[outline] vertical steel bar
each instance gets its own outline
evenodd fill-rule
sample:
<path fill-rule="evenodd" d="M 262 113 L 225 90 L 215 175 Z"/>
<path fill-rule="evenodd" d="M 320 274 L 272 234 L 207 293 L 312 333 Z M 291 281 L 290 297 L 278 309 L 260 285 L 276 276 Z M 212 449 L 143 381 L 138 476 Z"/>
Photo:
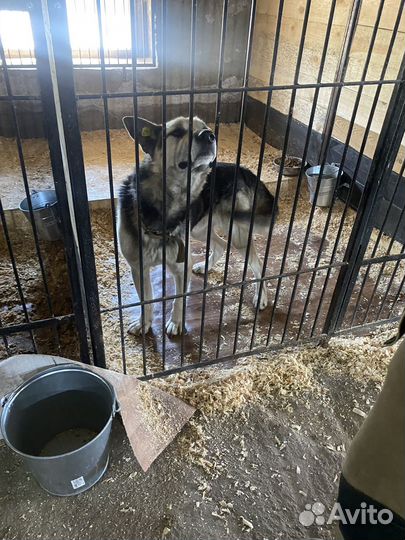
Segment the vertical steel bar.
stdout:
<path fill-rule="evenodd" d="M 189 258 L 190 228 L 190 214 L 189 210 L 191 206 L 191 180 L 193 129 L 194 107 L 195 66 L 195 54 L 196 42 L 195 38 L 196 32 L 197 0 L 192 0 L 191 7 L 191 43 L 190 47 L 191 51 L 190 60 L 190 89 L 189 106 L 188 145 L 187 191 L 186 200 L 185 241 L 185 253 L 183 285 L 182 327 L 181 338 L 181 367 L 184 363 L 185 333 L 186 329 L 185 324 L 186 317 L 187 299 L 185 295 L 187 290 Z"/>
<path fill-rule="evenodd" d="M 376 321 L 380 319 L 383 310 L 385 306 L 386 301 L 390 292 L 395 279 L 397 275 L 398 270 L 403 259 L 398 259 L 393 270 L 389 281 L 385 288 L 385 292 L 383 298 L 381 299 L 379 308 L 375 318 Z M 382 272 L 385 267 L 386 263 L 382 263 L 382 268 L 380 271 L 379 278 L 381 278 Z M 403 246 L 399 255 L 403 255 L 405 252 L 405 246 Z M 375 293 L 374 289 L 371 298 L 373 300 Z M 364 324 L 368 317 L 365 317 L 362 324 Z M 371 304 L 371 302 L 368 307 L 368 311 Z"/>
<path fill-rule="evenodd" d="M 244 121 L 246 110 L 247 92 L 246 88 L 242 91 L 241 104 L 241 109 L 239 133 L 235 172 L 233 181 L 231 211 L 230 220 L 228 232 L 223 281 L 224 288 L 222 292 L 220 309 L 219 324 L 216 352 L 216 357 L 219 356 L 221 341 L 221 335 L 224 312 L 225 299 L 226 295 L 226 285 L 228 274 L 229 260 L 232 243 L 232 234 L 237 191 L 237 180 L 239 172 L 243 141 Z M 243 87 L 247 86 L 249 78 L 255 22 L 257 4 L 256 0 L 251 0 L 250 14 L 247 45 L 247 51 L 243 79 Z"/>
<path fill-rule="evenodd" d="M 209 205 L 209 210 L 207 226 L 207 235 L 205 251 L 205 264 L 203 286 L 204 291 L 202 301 L 201 320 L 199 350 L 199 358 L 198 362 L 202 362 L 202 356 L 204 340 L 205 319 L 206 305 L 206 290 L 208 283 L 208 262 L 210 254 L 212 223 L 214 199 L 215 195 L 216 173 L 216 166 L 217 162 L 215 159 L 211 174 Z M 223 0 L 219 59 L 217 85 L 218 89 L 222 89 L 223 82 L 224 62 L 227 23 L 228 5 L 228 0 Z M 219 91 L 217 95 L 215 118 L 215 126 L 214 131 L 218 152 L 219 134 L 219 126 L 221 115 L 222 95 Z"/>
<path fill-rule="evenodd" d="M 70 216 L 65 173 L 55 103 L 56 97 L 54 93 L 50 62 L 50 53 L 47 42 L 44 22 L 40 2 L 33 3 L 30 12 L 38 74 L 45 128 L 47 136 L 55 188 L 57 194 L 59 214 L 63 236 L 72 300 L 76 329 L 79 340 L 81 362 L 89 363 L 90 359 L 89 348 L 85 317 L 85 313 L 79 276 L 80 274 L 77 249 L 75 244 L 72 223 Z"/>
<path fill-rule="evenodd" d="M 2 225 L 8 251 L 18 292 L 20 299 L 23 312 L 26 323 L 30 323 L 30 320 L 27 309 L 27 305 L 23 291 L 16 263 L 12 245 L 1 199 L 0 197 L 0 218 Z M 38 351 L 33 332 L 30 330 L 29 332 L 31 339 L 34 351 L 36 354 Z"/>
<path fill-rule="evenodd" d="M 16 108 L 13 99 L 13 95 L 5 54 L 0 36 L 0 59 L 2 63 L 3 73 L 7 96 L 11 98 L 9 102 L 11 107 L 13 127 L 14 127 L 17 148 L 20 167 L 28 206 L 36 253 L 39 265 L 45 293 L 49 313 L 53 318 L 54 314 L 49 288 L 48 282 L 43 261 L 35 219 L 31 199 L 31 195 L 29 189 L 28 177 L 25 163 L 22 143 L 22 139 L 19 128 Z"/>
<path fill-rule="evenodd" d="M 389 317 L 393 316 L 394 310 L 404 289 L 405 285 L 405 273 L 404 276 L 398 289 L 396 296 L 395 296 L 389 313 Z"/>
<path fill-rule="evenodd" d="M 374 98 L 365 130 L 361 146 L 359 150 L 358 156 L 352 180 L 347 197 L 336 236 L 334 240 L 334 244 L 330 260 L 331 266 L 334 262 L 343 229 L 347 213 L 350 206 L 349 204 L 351 196 L 353 192 L 357 177 L 365 150 L 368 137 L 382 88 L 382 82 L 385 76 L 390 60 L 402 15 L 405 0 L 401 0 L 391 38 L 380 76 L 380 83 L 376 90 Z M 319 318 L 325 295 L 326 288 L 325 284 L 328 282 L 332 268 L 329 268 L 326 275 L 322 289 L 320 298 L 311 331 L 311 336 L 313 336 Z M 340 168 L 339 175 L 343 167 L 347 151 L 347 145 L 346 145 L 344 154 L 340 164 Z M 298 331 L 298 338 L 299 338 L 301 329 Z"/>
<path fill-rule="evenodd" d="M 381 301 L 381 305 L 377 314 L 377 321 L 380 316 L 387 297 L 392 285 L 395 276 L 399 266 L 401 262 L 401 259 L 399 259 L 396 264 L 388 285 L 387 285 L 385 293 L 383 298 Z M 400 226 L 405 215 L 405 205 L 401 211 L 394 231 L 387 249 L 386 253 L 387 257 L 390 253 L 396 237 L 399 231 Z M 371 298 L 373 298 L 377 290 L 382 276 L 387 263 L 387 261 L 383 262 L 372 293 Z M 371 304 L 371 303 L 367 306 L 367 310 L 363 320 L 363 324 L 366 321 Z M 401 168 L 402 172 L 399 178 L 403 179 L 403 175 L 405 164 L 405 162 Z M 404 251 L 405 247 L 404 245 L 400 253 L 401 255 Z"/>
<path fill-rule="evenodd" d="M 387 285 L 385 293 L 383 298 L 381 302 L 381 305 L 376 318 L 378 320 L 381 314 L 383 307 L 385 304 L 388 295 L 390 291 L 395 277 L 399 267 L 402 261 L 401 259 L 398 259 L 396 263 L 395 267 L 393 271 L 388 285 Z M 404 247 L 401 251 L 401 254 L 403 254 L 405 249 Z M 402 210 L 405 210 L 405 206 L 404 209 Z M 402 214 L 403 216 L 403 211 Z"/>
<path fill-rule="evenodd" d="M 377 252 L 380 241 L 388 219 L 390 211 L 393 205 L 394 199 L 397 193 L 405 168 L 405 162 L 401 165 L 401 170 L 396 183 L 395 189 L 394 189 L 382 224 L 373 247 L 371 254 L 368 258 L 373 259 Z M 352 325 L 355 319 L 360 305 L 360 301 L 373 263 L 368 263 L 360 288 L 354 310 L 351 319 L 350 325 Z M 366 320 L 376 292 L 381 279 L 382 273 L 387 263 L 382 263 L 379 274 L 376 280 L 371 296 L 368 300 L 368 304 L 364 314 L 362 324 L 364 324 Z M 390 245 L 392 247 L 394 240 L 394 235 L 391 240 L 392 241 Z"/>
<path fill-rule="evenodd" d="M 94 364 L 100 367 L 105 367 L 105 357 L 96 272 L 90 215 L 87 193 L 83 153 L 77 112 L 71 48 L 70 44 L 66 6 L 66 0 L 50 0 L 47 6 L 47 15 L 49 19 L 49 30 L 53 45 L 58 94 L 63 125 L 64 135 L 64 141 L 69 169 L 73 204 L 76 223 L 80 223 L 80 233 L 77 238 L 79 247 L 89 329 L 92 346 Z"/>
<path fill-rule="evenodd" d="M 136 0 L 130 0 L 131 37 L 132 82 L 132 98 L 133 104 L 134 126 L 135 173 L 136 177 L 137 207 L 137 221 L 139 236 L 139 243 L 138 247 L 139 251 L 140 298 L 141 304 L 141 317 L 142 329 L 141 333 L 142 339 L 142 353 L 143 373 L 145 376 L 147 371 L 146 354 L 145 332 L 143 331 L 145 323 L 145 312 L 144 303 L 145 297 L 144 293 L 143 236 L 141 198 L 141 190 L 139 172 L 140 165 L 138 139 L 138 107 L 137 84 L 137 58 L 136 47 L 137 39 L 136 16 Z"/>
<path fill-rule="evenodd" d="M 3 344 L 5 348 L 6 352 L 6 353 L 8 356 L 11 355 L 10 349 L 9 346 L 8 339 L 6 335 L 3 335 L 2 338 Z M 1 319 L 0 320 L 0 329 L 4 328 L 3 327 L 3 325 Z"/>
<path fill-rule="evenodd" d="M 362 4 L 362 0 L 353 0 L 343 43 L 343 45 L 339 63 L 335 77 L 335 81 L 343 81 L 345 77 L 350 58 L 350 54 L 353 38 L 356 30 Z M 332 133 L 335 115 L 334 111 L 336 110 L 340 99 L 340 94 L 341 90 L 335 87 L 332 91 L 324 127 L 319 157 L 319 163 L 326 159 L 328 146 L 325 142 L 329 139 L 328 132 Z"/>
<path fill-rule="evenodd" d="M 11 98 L 9 102 L 12 115 L 12 122 L 14 128 L 20 168 L 27 201 L 36 254 L 39 266 L 47 304 L 48 312 L 51 317 L 54 317 L 54 311 L 47 277 L 38 235 L 32 204 L 27 172 L 25 162 L 21 135 L 20 131 L 15 103 L 13 100 L 13 94 L 7 64 L 6 57 L 0 35 L 0 59 L 2 64 L 4 80 L 7 96 Z M 59 349 L 60 345 L 59 335 L 57 329 L 53 327 L 53 339 Z"/>
<path fill-rule="evenodd" d="M 156 48 L 157 44 L 156 17 L 156 4 L 157 0 L 151 0 L 150 15 L 151 47 L 151 53 L 152 59 L 151 66 L 156 67 L 157 65 L 157 61 Z"/>
<path fill-rule="evenodd" d="M 403 136 L 405 132 L 405 112 L 404 108 L 405 96 L 405 83 L 401 82 L 395 87 L 381 131 L 370 172 L 367 179 L 352 232 L 344 258 L 349 264 L 341 268 L 324 327 L 324 333 L 329 333 L 338 329 L 344 316 L 347 305 L 351 296 L 362 260 L 371 234 L 370 219 L 374 206 L 376 197 L 383 182 L 392 169 Z M 405 72 L 405 56 L 399 70 L 399 79 L 403 80 Z"/>
<path fill-rule="evenodd" d="M 308 23 L 311 5 L 311 0 L 307 0 L 302 28 L 298 53 L 294 77 L 294 84 L 298 83 Z M 302 174 L 298 178 L 295 196 L 292 207 L 290 221 L 287 233 L 286 242 L 279 273 L 281 274 L 284 272 L 290 240 L 294 223 L 294 216 L 298 203 L 302 179 Z M 278 178 L 278 184 L 282 179 L 282 173 L 284 166 L 288 146 L 291 124 L 293 116 L 297 90 L 294 88 L 291 95 L 284 145 L 283 147 Z M 282 278 L 278 278 L 277 283 L 275 297 L 273 305 L 273 309 L 270 318 L 266 344 L 268 346 L 270 339 L 273 326 L 274 317 L 276 310 L 281 287 Z"/>
<path fill-rule="evenodd" d="M 321 163 L 320 177 L 322 177 L 322 173 L 327 160 L 328 152 L 332 136 L 334 123 L 342 89 L 340 87 L 333 100 L 334 108 L 329 107 L 328 116 L 329 128 L 327 142 L 324 141 L 323 155 Z M 375 22 L 362 74 L 361 81 L 365 80 L 368 70 L 378 31 L 385 0 L 381 0 Z M 362 91 L 361 87 L 355 99 L 354 107 L 345 145 L 344 154 L 340 164 L 336 184 L 334 190 L 334 194 L 336 192 L 346 155 L 360 102 Z M 309 217 L 299 262 L 298 271 L 302 268 L 303 263 L 316 207 L 316 203 L 320 186 L 318 181 L 314 198 Z M 332 214 L 334 204 L 333 201 L 329 208 L 315 264 L 316 268 L 319 264 L 323 250 L 323 248 Z M 313 272 L 306 298 L 298 330 L 298 334 L 302 329 L 306 311 L 311 295 L 313 286 L 315 282 L 316 272 Z M 299 280 L 297 275 L 293 287 L 289 309 L 282 338 L 284 340 L 291 310 L 292 304 L 294 300 Z M 347 46 L 351 45 L 354 35 L 347 35 Z M 349 55 L 351 48 L 348 46 L 346 54 Z M 357 18 L 358 14 L 354 13 Z"/>
<path fill-rule="evenodd" d="M 167 238 L 167 221 L 166 217 L 167 205 L 167 177 L 166 173 L 167 161 L 166 149 L 167 145 L 166 129 L 167 117 L 167 99 L 164 92 L 162 98 L 162 189 L 162 224 L 163 238 Z M 167 282 L 166 243 L 164 240 L 162 243 L 162 332 L 162 357 L 163 369 L 165 369 L 166 363 L 166 308 L 167 304 L 165 299 Z M 161 10 L 162 16 L 161 28 L 162 32 L 161 39 L 161 47 L 160 52 L 162 67 L 162 91 L 165 92 L 167 83 L 167 57 L 166 53 L 167 45 L 167 2 L 163 1 Z"/>
<path fill-rule="evenodd" d="M 255 310 L 250 347 L 250 351 L 254 346 L 256 330 L 259 310 L 260 300 L 262 293 L 266 271 L 272 237 L 276 216 L 274 211 L 270 219 L 269 230 L 267 238 L 260 283 L 259 286 L 257 306 Z M 277 62 L 284 6 L 284 0 L 279 0 L 278 14 L 276 28 L 273 52 L 269 78 L 269 86 L 274 85 L 274 79 Z M 258 181 L 261 178 L 262 166 L 267 137 L 267 132 L 272 95 L 272 91 L 268 91 L 267 100 L 261 139 L 261 145 L 259 153 L 259 161 L 257 171 Z M 278 205 L 281 183 L 277 182 L 276 190 L 274 198 L 276 208 Z"/>
<path fill-rule="evenodd" d="M 331 32 L 336 6 L 336 0 L 332 0 L 325 36 L 322 54 L 319 67 L 317 79 L 317 83 L 320 83 L 322 79 Z M 304 174 L 304 169 L 311 136 L 312 132 L 312 128 L 315 117 L 320 89 L 318 86 L 315 90 L 308 126 L 306 139 L 302 159 L 302 165 L 298 175 L 300 176 Z M 252 334 L 251 347 L 253 346 L 254 340 L 254 335 L 255 325 Z M 258 306 L 256 307 L 255 322 L 257 318 Z M 260 288 L 259 295 L 259 299 L 260 301 L 261 290 Z M 302 252 L 304 252 L 306 248 L 302 247 Z M 291 308 L 289 308 L 288 315 L 288 319 Z M 287 321 L 285 324 L 285 330 L 287 326 Z M 292 306 L 292 300 L 289 305 Z M 271 85 L 272 81 L 268 84 Z M 298 281 L 298 274 L 297 279 Z"/>
<path fill-rule="evenodd" d="M 96 5 L 98 26 L 99 38 L 100 62 L 103 97 L 103 108 L 105 128 L 105 137 L 107 153 L 107 162 L 109 185 L 112 221 L 113 225 L 113 233 L 114 251 L 116 278 L 117 294 L 119 319 L 121 351 L 122 357 L 123 372 L 126 373 L 126 355 L 124 333 L 122 302 L 122 298 L 119 257 L 119 251 L 117 231 L 117 226 L 115 202 L 114 185 L 112 159 L 108 101 L 105 95 L 107 91 L 105 60 L 104 43 L 101 4 L 101 0 L 96 0 Z"/>

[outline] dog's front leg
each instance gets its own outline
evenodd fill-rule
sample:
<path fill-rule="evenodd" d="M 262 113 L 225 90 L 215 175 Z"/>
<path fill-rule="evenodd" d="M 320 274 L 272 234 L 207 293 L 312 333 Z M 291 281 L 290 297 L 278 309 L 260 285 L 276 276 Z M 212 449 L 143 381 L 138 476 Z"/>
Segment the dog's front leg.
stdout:
<path fill-rule="evenodd" d="M 142 312 L 129 323 L 128 332 L 135 335 L 141 334 L 142 332 L 146 334 L 151 328 L 153 317 L 153 304 L 145 304 L 144 309 L 144 320 L 142 325 Z M 150 275 L 150 267 L 145 267 L 143 272 L 144 294 L 144 300 L 152 300 L 152 289 Z M 134 283 L 139 299 L 141 299 L 141 282 L 139 269 L 131 269 Z"/>
<path fill-rule="evenodd" d="M 166 331 L 169 336 L 174 336 L 182 334 L 183 314 L 183 297 L 179 297 L 174 299 L 170 318 L 166 325 Z M 175 284 L 175 294 L 182 294 L 184 285 L 184 263 L 173 263 L 168 265 L 169 269 L 174 276 Z M 190 278 L 191 267 L 189 264 L 188 273 L 188 283 Z"/>

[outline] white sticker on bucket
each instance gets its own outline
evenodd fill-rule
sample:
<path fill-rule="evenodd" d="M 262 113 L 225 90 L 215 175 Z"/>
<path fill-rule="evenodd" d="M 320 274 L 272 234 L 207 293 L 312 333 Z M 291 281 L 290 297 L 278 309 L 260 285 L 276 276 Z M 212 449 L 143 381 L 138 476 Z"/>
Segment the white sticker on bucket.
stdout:
<path fill-rule="evenodd" d="M 73 489 L 77 489 L 85 485 L 85 481 L 83 477 L 84 476 L 81 476 L 71 481 L 71 482 Z"/>

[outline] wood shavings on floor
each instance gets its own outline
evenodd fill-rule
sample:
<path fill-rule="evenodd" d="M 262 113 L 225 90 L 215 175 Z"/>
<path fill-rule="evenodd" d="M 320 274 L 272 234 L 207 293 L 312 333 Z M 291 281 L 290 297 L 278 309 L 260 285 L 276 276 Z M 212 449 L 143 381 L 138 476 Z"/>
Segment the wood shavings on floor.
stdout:
<path fill-rule="evenodd" d="M 361 382 L 371 382 L 381 385 L 384 380 L 389 361 L 396 346 L 384 347 L 383 342 L 395 333 L 395 325 L 388 325 L 383 332 L 377 331 L 373 334 L 355 337 L 345 336 L 332 338 L 326 346 L 303 345 L 276 352 L 270 352 L 237 360 L 233 367 L 216 366 L 178 373 L 152 382 L 156 386 L 182 399 L 202 412 L 206 415 L 227 414 L 241 409 L 249 404 L 276 396 L 295 397 L 312 391 L 319 392 L 319 373 L 333 374 L 344 373 Z"/>
<path fill-rule="evenodd" d="M 171 409 L 168 407 L 166 402 L 162 400 L 153 392 L 149 383 L 141 383 L 139 386 L 139 391 L 140 403 L 142 406 L 141 414 L 145 415 L 143 425 L 147 428 L 150 437 L 151 437 L 159 443 L 162 443 L 167 441 L 173 433 L 174 428 L 176 428 L 176 417 Z"/>
<path fill-rule="evenodd" d="M 62 242 L 45 242 L 39 241 L 39 249 L 43 262 L 43 268 L 46 281 L 44 281 L 32 234 L 32 230 L 23 216 L 20 216 L 23 226 L 20 230 L 10 227 L 9 233 L 12 246 L 21 289 L 26 305 L 26 315 L 18 288 L 4 236 L 0 234 L 0 318 L 2 326 L 11 326 L 26 323 L 26 316 L 32 321 L 71 314 L 73 310 L 70 294 L 70 288 L 64 248 Z M 57 354 L 78 360 L 78 340 L 72 324 L 68 322 L 57 329 L 43 328 L 37 329 L 34 334 L 37 349 L 39 353 Z M 28 332 L 19 332 L 7 337 L 8 352 L 2 342 L 0 349 L 0 359 L 14 354 L 33 352 L 33 346 L 31 338 Z M 50 301 L 47 300 L 47 289 Z"/>

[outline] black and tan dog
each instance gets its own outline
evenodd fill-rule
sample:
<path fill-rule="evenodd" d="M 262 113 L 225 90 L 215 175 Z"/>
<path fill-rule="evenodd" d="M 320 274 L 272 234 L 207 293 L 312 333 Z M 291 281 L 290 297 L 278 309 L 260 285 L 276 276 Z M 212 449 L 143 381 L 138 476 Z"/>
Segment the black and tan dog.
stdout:
<path fill-rule="evenodd" d="M 118 230 L 121 251 L 131 268 L 135 286 L 140 296 L 141 290 L 139 252 L 138 207 L 138 197 L 141 210 L 144 300 L 152 300 L 152 290 L 149 269 L 162 263 L 162 244 L 166 243 L 166 263 L 175 280 L 176 294 L 182 294 L 184 283 L 184 245 L 186 216 L 189 210 L 191 233 L 193 237 L 205 243 L 207 239 L 207 228 L 210 209 L 210 190 L 214 188 L 212 209 L 211 252 L 208 263 L 208 271 L 212 268 L 223 254 L 227 244 L 219 235 L 228 233 L 232 209 L 232 198 L 236 166 L 232 164 L 216 163 L 215 183 L 213 183 L 212 165 L 216 157 L 216 142 L 214 134 L 201 119 L 194 117 L 193 122 L 191 152 L 191 164 L 188 163 L 189 148 L 189 119 L 182 116 L 166 123 L 166 194 L 165 237 L 163 220 L 162 127 L 141 118 L 137 120 L 138 134 L 134 137 L 134 117 L 124 117 L 123 122 L 130 136 L 136 139 L 147 155 L 139 166 L 139 194 L 135 172 L 124 183 L 119 194 L 119 219 Z M 239 167 L 237 178 L 232 235 L 232 244 L 245 258 L 256 180 L 256 176 L 245 168 Z M 272 213 L 276 211 L 274 198 L 260 181 L 254 218 L 254 233 L 267 234 Z M 174 300 L 171 316 L 166 326 L 167 335 L 172 336 L 180 334 L 182 329 L 183 304 L 182 297 Z M 152 324 L 153 310 L 152 304 L 146 304 L 144 312 L 144 326 L 140 316 L 131 322 L 128 331 L 133 334 L 148 332 Z M 249 263 L 256 279 L 261 277 L 262 265 L 252 241 L 249 251 Z M 190 196 L 190 209 L 187 208 L 187 168 L 191 167 Z M 267 290 L 264 284 L 260 298 L 260 310 L 267 306 Z M 204 273 L 206 265 L 202 262 L 192 266 L 195 273 Z M 259 300 L 259 285 L 257 282 L 254 301 L 255 306 Z M 188 276 L 192 273 L 190 265 Z"/>

